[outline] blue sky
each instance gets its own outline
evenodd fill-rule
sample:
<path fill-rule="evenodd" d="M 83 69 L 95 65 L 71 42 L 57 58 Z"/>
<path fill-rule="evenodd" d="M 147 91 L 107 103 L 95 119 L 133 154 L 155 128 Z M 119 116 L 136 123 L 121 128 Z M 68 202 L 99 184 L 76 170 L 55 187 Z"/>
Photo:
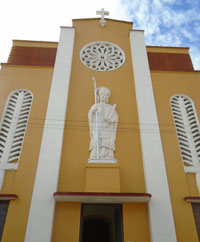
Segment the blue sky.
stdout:
<path fill-rule="evenodd" d="M 192 57 L 193 63 L 196 69 L 200 69 L 200 0 L 183 0 L 185 1 L 177 0 L 141 0 L 121 0 L 120 2 L 124 9 L 124 13 L 127 13 L 128 19 L 134 21 L 134 28 L 144 29 L 145 33 L 146 45 L 167 46 L 179 46 L 190 47 L 190 53 Z"/>
<path fill-rule="evenodd" d="M 60 26 L 71 26 L 71 19 L 78 18 L 92 18 L 96 17 L 96 10 L 99 10 L 103 7 L 110 12 L 110 18 L 128 21 L 134 21 L 134 29 L 145 29 L 146 45 L 165 46 L 179 46 L 190 47 L 190 52 L 195 69 L 200 69 L 200 0 L 112 0 L 72 0 L 17 0 L 7 0 L 1 2 L 0 15 L 0 62 L 6 62 L 12 43 L 12 39 L 33 40 L 54 41 L 58 41 L 59 38 Z"/>

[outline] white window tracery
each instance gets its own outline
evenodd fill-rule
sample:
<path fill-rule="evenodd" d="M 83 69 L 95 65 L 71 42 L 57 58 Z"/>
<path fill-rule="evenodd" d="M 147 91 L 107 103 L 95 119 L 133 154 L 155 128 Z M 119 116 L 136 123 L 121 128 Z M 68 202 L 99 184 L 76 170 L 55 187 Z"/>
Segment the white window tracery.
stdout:
<path fill-rule="evenodd" d="M 118 68 L 124 63 L 125 59 L 125 55 L 122 49 L 118 46 L 110 42 L 100 41 L 96 42 L 94 42 L 90 43 L 83 47 L 81 51 L 80 52 L 80 58 L 84 65 L 85 65 L 89 68 L 98 71 L 110 71 L 114 70 Z"/>
<path fill-rule="evenodd" d="M 196 112 L 195 107 L 191 99 L 184 95 L 176 95 L 171 98 L 171 106 L 177 134 L 183 162 L 185 172 L 194 173 L 196 174 L 197 185 L 200 192 L 200 136 L 199 121 Z"/>
<path fill-rule="evenodd" d="M 5 165 L 19 159 L 24 137 L 27 124 L 32 103 L 33 96 L 31 92 L 27 90 L 17 90 L 12 92 L 8 98 L 7 104 L 5 108 L 1 123 L 0 130 L 0 164 Z M 16 163 L 13 163 L 12 167 L 16 166 Z"/>

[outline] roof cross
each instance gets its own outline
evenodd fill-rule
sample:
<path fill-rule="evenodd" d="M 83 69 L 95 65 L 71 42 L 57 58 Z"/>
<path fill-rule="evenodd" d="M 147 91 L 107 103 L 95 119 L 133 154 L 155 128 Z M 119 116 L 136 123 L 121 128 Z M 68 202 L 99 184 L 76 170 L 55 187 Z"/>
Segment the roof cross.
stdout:
<path fill-rule="evenodd" d="M 104 9 L 103 7 L 100 11 L 96 11 L 96 12 L 97 15 L 101 15 L 100 25 L 103 27 L 105 26 L 106 22 L 106 20 L 104 18 L 105 15 L 109 15 L 109 12 L 108 11 L 104 11 Z"/>

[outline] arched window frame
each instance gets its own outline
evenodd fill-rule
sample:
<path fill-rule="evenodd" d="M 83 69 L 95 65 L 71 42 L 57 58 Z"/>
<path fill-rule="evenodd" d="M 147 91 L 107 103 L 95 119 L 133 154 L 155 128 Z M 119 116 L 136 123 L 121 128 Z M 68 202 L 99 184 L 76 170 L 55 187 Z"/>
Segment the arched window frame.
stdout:
<path fill-rule="evenodd" d="M 191 98 L 185 95 L 181 94 L 177 94 L 172 97 L 170 101 L 172 111 L 175 125 L 179 144 L 180 149 L 185 172 L 198 173 L 200 172 L 200 135 L 199 122 L 194 104 Z M 197 186 L 200 188 L 200 182 Z"/>
<path fill-rule="evenodd" d="M 2 117 L 0 125 L 0 167 L 5 170 L 8 169 L 17 169 L 20 157 L 26 131 L 28 121 L 32 104 L 33 99 L 33 95 L 31 91 L 26 89 L 17 89 L 10 93 L 7 100 Z M 18 97 L 16 101 L 16 96 Z M 15 163 L 11 162 L 15 161 Z"/>

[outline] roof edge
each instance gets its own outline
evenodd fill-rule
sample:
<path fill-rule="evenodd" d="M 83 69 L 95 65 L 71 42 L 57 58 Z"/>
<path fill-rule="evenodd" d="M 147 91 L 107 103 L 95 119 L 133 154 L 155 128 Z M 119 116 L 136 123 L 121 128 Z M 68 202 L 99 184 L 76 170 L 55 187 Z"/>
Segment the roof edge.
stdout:
<path fill-rule="evenodd" d="M 53 48 L 57 48 L 58 44 L 58 42 L 50 41 L 44 41 L 28 40 L 13 40 L 13 47 L 16 46 L 31 47 L 40 47 Z"/>
<path fill-rule="evenodd" d="M 133 24 L 133 22 L 131 21 L 119 20 L 108 18 L 103 18 L 108 21 L 110 20 L 113 21 L 126 23 L 134 25 Z M 72 23 L 74 21 L 81 21 L 79 20 L 83 21 L 94 20 L 99 20 L 102 18 L 86 18 L 82 19 L 72 19 Z"/>

